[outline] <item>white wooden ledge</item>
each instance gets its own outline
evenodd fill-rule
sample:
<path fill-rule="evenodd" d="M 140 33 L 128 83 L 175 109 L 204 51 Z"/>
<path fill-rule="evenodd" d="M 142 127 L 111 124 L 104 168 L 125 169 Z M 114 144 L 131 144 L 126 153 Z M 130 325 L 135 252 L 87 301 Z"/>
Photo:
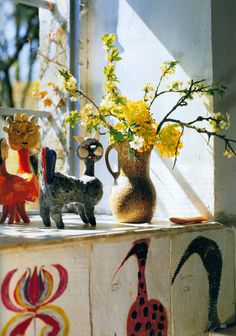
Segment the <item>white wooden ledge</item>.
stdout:
<path fill-rule="evenodd" d="M 95 228 L 89 225 L 84 224 L 80 219 L 80 217 L 74 214 L 63 214 L 63 220 L 65 224 L 65 229 L 61 230 L 57 229 L 53 221 L 50 228 L 44 226 L 40 217 L 41 216 L 35 215 L 31 216 L 31 224 L 20 224 L 10 225 L 6 223 L 0 225 L 0 249 L 10 248 L 23 245 L 30 245 L 55 244 L 87 239 L 95 239 L 100 238 L 136 235 L 142 233 L 156 233 L 161 235 L 165 234 L 200 231 L 219 229 L 223 227 L 222 224 L 215 222 L 208 222 L 203 224 L 181 225 L 172 224 L 169 220 L 162 220 L 154 219 L 151 224 L 140 224 L 116 223 L 112 216 L 96 216 L 97 220 L 97 225 Z"/>

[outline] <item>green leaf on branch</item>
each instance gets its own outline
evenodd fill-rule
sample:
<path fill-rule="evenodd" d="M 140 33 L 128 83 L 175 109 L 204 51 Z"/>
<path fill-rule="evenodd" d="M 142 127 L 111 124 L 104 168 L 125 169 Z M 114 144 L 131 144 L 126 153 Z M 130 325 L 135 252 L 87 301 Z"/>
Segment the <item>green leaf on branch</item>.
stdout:
<path fill-rule="evenodd" d="M 223 97 L 224 93 L 225 94 L 227 87 L 223 85 L 215 84 L 213 84 L 212 87 L 209 88 L 207 92 L 208 94 L 213 96 L 214 95 L 216 94 L 217 95 L 220 97 Z"/>
<path fill-rule="evenodd" d="M 71 128 L 74 128 L 80 119 L 81 117 L 79 112 L 77 111 L 79 110 L 74 110 L 70 111 L 69 117 L 68 115 L 64 120 L 65 123 L 70 125 Z"/>
<path fill-rule="evenodd" d="M 165 61 L 160 68 L 163 74 L 162 76 L 165 77 L 168 75 L 173 75 L 175 72 L 176 67 L 179 62 L 177 61 Z"/>
<path fill-rule="evenodd" d="M 119 131 L 118 131 L 113 128 L 111 129 L 110 130 L 110 134 L 114 141 L 117 142 L 121 142 L 125 139 L 124 138 L 123 134 Z"/>

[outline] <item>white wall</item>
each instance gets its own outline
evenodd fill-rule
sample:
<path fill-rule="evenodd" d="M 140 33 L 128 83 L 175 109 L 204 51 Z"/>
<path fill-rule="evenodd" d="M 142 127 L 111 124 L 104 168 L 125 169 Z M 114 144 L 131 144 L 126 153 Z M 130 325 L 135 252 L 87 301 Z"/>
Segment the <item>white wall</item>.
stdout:
<path fill-rule="evenodd" d="M 101 41 L 101 37 L 105 32 L 116 33 L 118 37 L 118 44 L 123 59 L 118 66 L 117 70 L 121 83 L 122 92 L 132 99 L 142 98 L 141 88 L 148 82 L 156 83 L 160 75 L 159 67 L 164 60 L 178 59 L 180 63 L 176 76 L 177 80 L 188 80 L 193 77 L 212 79 L 211 16 L 211 4 L 209 0 L 201 1 L 200 6 L 198 0 L 181 0 L 177 1 L 169 0 L 162 1 L 158 0 L 139 1 L 135 0 L 89 0 L 88 5 L 88 60 L 87 83 L 88 92 L 99 104 L 102 94 L 104 55 Z M 207 146 L 207 139 L 191 132 L 186 132 L 184 139 L 184 147 L 173 172 L 172 167 L 173 160 L 160 159 L 155 152 L 152 156 L 152 177 L 158 193 L 158 201 L 157 214 L 159 218 L 178 215 L 182 216 L 214 213 L 214 173 L 212 151 L 212 144 Z M 175 115 L 182 116 L 186 120 L 194 119 L 200 111 L 205 111 L 212 106 L 212 102 L 198 99 L 187 108 L 181 110 Z M 96 171 L 104 183 L 105 191 L 105 196 L 102 203 L 98 209 L 102 211 L 109 211 L 107 200 L 113 180 L 99 163 Z M 158 121 L 160 114 L 168 112 L 168 107 L 174 104 L 173 97 L 169 96 L 154 105 L 153 111 Z"/>

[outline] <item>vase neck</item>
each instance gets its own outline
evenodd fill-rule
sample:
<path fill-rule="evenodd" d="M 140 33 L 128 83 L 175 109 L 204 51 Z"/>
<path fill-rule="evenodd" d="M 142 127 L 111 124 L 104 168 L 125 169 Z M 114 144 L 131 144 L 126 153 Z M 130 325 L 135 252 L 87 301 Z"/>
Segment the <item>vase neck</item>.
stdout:
<path fill-rule="evenodd" d="M 142 153 L 136 152 L 134 155 L 130 154 L 128 146 L 123 145 L 118 148 L 118 156 L 120 171 L 120 175 L 127 176 L 141 177 L 142 176 L 149 176 L 150 168 L 150 160 L 151 150 Z"/>

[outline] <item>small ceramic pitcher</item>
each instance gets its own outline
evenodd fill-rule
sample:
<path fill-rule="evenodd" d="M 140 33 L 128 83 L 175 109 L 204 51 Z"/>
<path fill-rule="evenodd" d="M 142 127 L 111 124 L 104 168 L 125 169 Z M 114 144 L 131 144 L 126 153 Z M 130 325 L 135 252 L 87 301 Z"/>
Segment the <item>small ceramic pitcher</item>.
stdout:
<path fill-rule="evenodd" d="M 150 178 L 150 157 L 152 149 L 142 153 L 137 152 L 133 155 L 130 154 L 129 142 L 121 142 L 109 146 L 106 150 L 105 157 L 106 164 L 109 171 L 115 180 L 111 191 L 110 200 L 110 204 L 112 212 L 117 221 L 121 222 L 136 223 L 149 223 L 153 217 L 156 207 L 156 193 L 155 188 Z M 118 171 L 114 172 L 111 167 L 109 160 L 109 154 L 112 149 L 118 150 Z"/>

